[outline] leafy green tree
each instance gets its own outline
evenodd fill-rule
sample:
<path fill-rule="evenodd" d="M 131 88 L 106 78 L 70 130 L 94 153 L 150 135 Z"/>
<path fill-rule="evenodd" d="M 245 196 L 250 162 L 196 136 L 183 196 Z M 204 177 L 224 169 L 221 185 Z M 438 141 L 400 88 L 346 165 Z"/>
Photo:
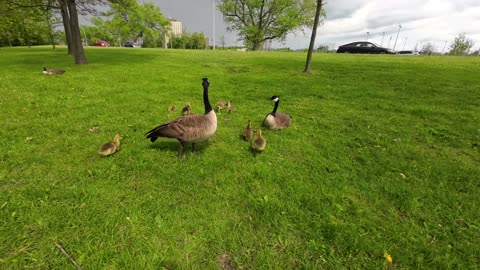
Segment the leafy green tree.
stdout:
<path fill-rule="evenodd" d="M 141 37 L 144 41 L 143 47 L 157 47 L 161 45 L 163 41 L 162 34 L 166 29 L 169 22 L 163 15 L 159 7 L 152 3 L 139 4 L 136 0 L 124 0 L 124 1 L 112 3 L 108 12 L 103 13 L 104 16 L 107 16 L 111 19 L 105 20 L 98 18 L 93 18 L 92 23 L 96 26 L 102 29 L 103 32 L 107 33 L 114 38 L 113 42 L 120 46 L 126 41 L 131 40 L 136 40 Z"/>
<path fill-rule="evenodd" d="M 190 41 L 190 48 L 193 49 L 205 49 L 207 45 L 206 38 L 203 33 L 194 32 L 191 36 Z"/>
<path fill-rule="evenodd" d="M 474 45 L 474 43 L 472 39 L 466 37 L 465 33 L 461 33 L 456 37 L 455 38 L 453 42 L 450 46 L 450 49 L 449 54 L 452 55 L 466 55 Z"/>
<path fill-rule="evenodd" d="M 223 14 L 225 20 L 229 25 L 227 30 L 238 32 L 245 45 L 253 50 L 258 50 L 262 48 L 265 41 L 270 40 L 277 40 L 284 41 L 289 32 L 300 29 L 305 26 L 311 26 L 316 10 L 316 0 L 217 0 L 219 9 Z"/>
<path fill-rule="evenodd" d="M 53 31 L 52 27 L 54 18 L 50 13 L 47 15 L 44 8 L 44 1 L 24 0 L 13 0 L 15 1 L 0 0 L 0 5 L 2 8 L 0 12 L 0 46 L 26 46 L 46 44 L 52 41 L 53 35 Z"/>

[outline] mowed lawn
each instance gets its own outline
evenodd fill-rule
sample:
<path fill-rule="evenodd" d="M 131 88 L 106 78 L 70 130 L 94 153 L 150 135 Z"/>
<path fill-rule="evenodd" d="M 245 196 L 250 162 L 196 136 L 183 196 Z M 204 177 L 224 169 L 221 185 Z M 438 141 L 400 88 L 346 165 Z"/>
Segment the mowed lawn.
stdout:
<path fill-rule="evenodd" d="M 480 147 L 480 57 L 444 57 L 314 54 L 311 75 L 303 74 L 306 53 L 210 51 L 116 48 L 86 48 L 88 65 L 74 65 L 65 48 L 36 47 L 32 48 L 0 48 L 0 269 L 76 269 L 58 247 L 62 247 L 84 269 L 380 269 L 392 267 L 385 259 L 386 253 L 392 256 L 394 269 L 478 269 L 480 264 Z M 190 101 L 194 113 L 203 113 L 202 77 L 210 78 L 210 103 L 229 99 L 236 109 L 235 113 L 219 112 L 217 134 L 207 142 L 198 144 L 199 153 L 192 154 L 190 145 L 183 161 L 176 158 L 179 142 L 162 138 L 153 144 L 144 137 L 145 132 L 180 115 L 181 108 Z M 273 109 L 272 95 L 280 96 L 279 110 L 293 115 L 293 126 L 281 131 L 262 130 L 267 142 L 266 151 L 254 157 L 241 137 L 242 129 L 250 119 L 256 129 L 260 127 L 264 116 Z M 97 152 L 102 144 L 112 139 L 117 132 L 125 136 L 120 151 L 111 157 L 101 158 Z M 67 70 L 62 76 L 46 76 L 41 73 L 43 66 Z M 167 111 L 170 105 L 176 105 L 176 112 Z"/>

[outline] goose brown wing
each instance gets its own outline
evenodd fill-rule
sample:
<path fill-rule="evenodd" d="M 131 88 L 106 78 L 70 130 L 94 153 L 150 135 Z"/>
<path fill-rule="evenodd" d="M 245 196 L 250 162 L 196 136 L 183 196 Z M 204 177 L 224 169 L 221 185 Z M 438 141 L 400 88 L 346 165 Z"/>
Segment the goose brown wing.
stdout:
<path fill-rule="evenodd" d="M 276 121 L 279 126 L 286 127 L 290 125 L 291 123 L 291 116 L 289 114 L 283 113 L 279 113 L 277 112 L 275 117 Z"/>
<path fill-rule="evenodd" d="M 204 115 L 185 115 L 187 116 L 180 117 L 168 123 L 159 126 L 146 133 L 147 137 L 152 139 L 158 137 L 177 138 L 183 138 L 188 137 L 189 134 L 196 134 L 201 132 L 207 124 L 208 120 L 206 119 Z"/>

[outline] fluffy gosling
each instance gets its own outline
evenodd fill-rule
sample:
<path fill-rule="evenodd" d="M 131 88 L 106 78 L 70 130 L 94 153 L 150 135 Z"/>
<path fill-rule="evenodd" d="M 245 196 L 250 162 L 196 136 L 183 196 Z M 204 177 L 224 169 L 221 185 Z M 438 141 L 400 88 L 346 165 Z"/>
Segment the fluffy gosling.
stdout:
<path fill-rule="evenodd" d="M 100 149 L 99 152 L 100 155 L 104 156 L 108 156 L 113 154 L 119 150 L 120 148 L 120 140 L 123 139 L 123 136 L 119 134 L 116 134 L 113 140 L 104 144 Z"/>
<path fill-rule="evenodd" d="M 232 106 L 230 101 L 228 101 L 226 107 L 227 107 L 227 111 L 228 113 L 232 113 L 236 111 L 235 107 Z"/>
<path fill-rule="evenodd" d="M 253 139 L 252 140 L 251 144 L 252 150 L 255 156 L 257 152 L 260 153 L 264 150 L 266 145 L 266 141 L 264 137 L 262 137 L 261 130 L 262 129 L 258 129 L 256 132 L 256 137 Z"/>
<path fill-rule="evenodd" d="M 168 107 L 168 111 L 171 112 L 177 111 L 176 110 L 176 106 L 174 105 L 172 105 Z"/>
<path fill-rule="evenodd" d="M 227 102 L 225 101 L 220 101 L 216 103 L 215 107 L 217 111 L 218 112 L 219 112 L 227 106 Z"/>
<path fill-rule="evenodd" d="M 250 141 L 253 136 L 253 130 L 251 126 L 251 122 L 249 119 L 247 126 L 244 128 L 243 133 L 243 137 L 245 141 Z"/>
<path fill-rule="evenodd" d="M 182 108 L 182 113 L 181 111 L 182 116 L 188 115 L 191 114 L 191 106 L 189 102 L 185 107 Z"/>

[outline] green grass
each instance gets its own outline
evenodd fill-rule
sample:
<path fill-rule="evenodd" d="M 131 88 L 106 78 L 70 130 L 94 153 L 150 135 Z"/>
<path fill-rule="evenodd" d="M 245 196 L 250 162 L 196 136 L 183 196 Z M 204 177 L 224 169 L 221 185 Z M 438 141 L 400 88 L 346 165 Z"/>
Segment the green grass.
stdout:
<path fill-rule="evenodd" d="M 480 264 L 479 200 L 480 152 L 480 57 L 416 57 L 314 54 L 311 76 L 302 73 L 306 55 L 298 53 L 280 53 L 102 48 L 86 48 L 88 65 L 75 65 L 64 49 L 34 48 L 0 48 L 0 268 L 5 269 L 74 269 L 67 259 L 54 245 L 59 242 L 83 269 L 289 269 L 382 269 L 386 267 L 385 252 L 392 255 L 395 269 L 478 269 Z M 184 161 L 175 157 L 180 144 L 175 140 L 161 139 L 152 145 L 143 135 L 146 131 L 179 115 L 166 111 L 169 105 L 180 107 L 190 101 L 195 113 L 203 112 L 201 77 L 210 78 L 210 101 L 230 100 L 237 110 L 234 114 L 219 113 L 217 134 L 207 142 L 199 144 L 200 154 L 186 153 Z M 249 119 L 257 128 L 274 104 L 266 99 L 275 94 L 281 97 L 280 111 L 293 115 L 293 126 L 280 132 L 264 131 L 267 144 L 265 152 L 254 158 L 239 134 Z M 112 157 L 102 158 L 97 153 L 98 148 L 116 134 L 123 133 L 122 149 Z M 40 73 L 43 66 L 66 69 L 63 76 L 45 76 Z M 97 133 L 88 130 L 95 126 L 100 127 Z"/>

